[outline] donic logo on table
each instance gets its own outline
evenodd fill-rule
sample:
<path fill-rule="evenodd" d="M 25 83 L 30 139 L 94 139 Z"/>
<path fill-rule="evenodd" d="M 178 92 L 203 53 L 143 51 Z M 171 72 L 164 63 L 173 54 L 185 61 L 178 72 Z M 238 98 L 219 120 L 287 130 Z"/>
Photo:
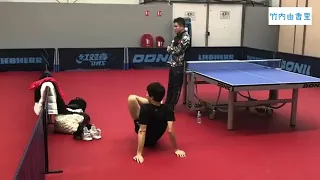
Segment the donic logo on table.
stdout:
<path fill-rule="evenodd" d="M 41 57 L 23 57 L 7 58 L 9 57 L 4 58 L 0 57 L 0 63 L 1 65 L 12 64 L 42 64 L 43 62 L 43 58 Z"/>
<path fill-rule="evenodd" d="M 84 53 L 86 54 L 81 54 L 77 57 L 76 61 L 78 64 L 82 64 L 84 62 L 90 62 L 91 66 L 105 66 L 108 59 L 108 54 L 106 53 Z"/>

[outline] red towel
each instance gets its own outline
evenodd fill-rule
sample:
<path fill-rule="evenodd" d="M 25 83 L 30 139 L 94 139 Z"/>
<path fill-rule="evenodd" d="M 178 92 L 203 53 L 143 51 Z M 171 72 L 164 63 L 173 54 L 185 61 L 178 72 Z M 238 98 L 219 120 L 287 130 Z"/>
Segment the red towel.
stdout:
<path fill-rule="evenodd" d="M 60 94 L 62 99 L 64 99 L 64 94 L 62 92 L 58 83 L 55 79 L 51 77 L 46 77 L 48 78 L 44 78 L 40 80 L 34 82 L 30 85 L 29 90 L 34 90 L 38 88 L 45 82 L 50 82 L 54 83 L 57 88 L 57 90 Z"/>

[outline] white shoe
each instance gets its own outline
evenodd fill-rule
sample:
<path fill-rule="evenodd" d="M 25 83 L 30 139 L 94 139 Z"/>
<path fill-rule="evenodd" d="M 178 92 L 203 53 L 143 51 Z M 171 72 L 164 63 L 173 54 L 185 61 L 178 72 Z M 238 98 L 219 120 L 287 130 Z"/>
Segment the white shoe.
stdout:
<path fill-rule="evenodd" d="M 93 139 L 87 127 L 84 127 L 83 130 L 82 136 L 82 140 L 87 141 L 91 141 Z"/>
<path fill-rule="evenodd" d="M 98 129 L 93 125 L 92 124 L 90 131 L 91 136 L 92 138 L 97 140 L 102 138 L 101 135 L 101 131 L 98 127 Z"/>

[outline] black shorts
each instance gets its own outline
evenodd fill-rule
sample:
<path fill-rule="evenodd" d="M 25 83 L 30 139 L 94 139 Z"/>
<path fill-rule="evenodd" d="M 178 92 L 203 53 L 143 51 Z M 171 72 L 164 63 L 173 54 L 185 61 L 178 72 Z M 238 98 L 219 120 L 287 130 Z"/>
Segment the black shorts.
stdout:
<path fill-rule="evenodd" d="M 145 146 L 147 147 L 151 147 L 156 145 L 158 141 L 164 133 L 165 131 L 165 129 L 162 133 L 162 131 L 160 132 L 159 130 L 159 133 L 155 133 L 155 134 L 151 136 L 150 134 L 148 135 L 146 135 L 145 142 Z M 140 126 L 138 122 L 138 120 L 134 120 L 134 123 L 135 131 L 138 135 L 138 133 Z"/>

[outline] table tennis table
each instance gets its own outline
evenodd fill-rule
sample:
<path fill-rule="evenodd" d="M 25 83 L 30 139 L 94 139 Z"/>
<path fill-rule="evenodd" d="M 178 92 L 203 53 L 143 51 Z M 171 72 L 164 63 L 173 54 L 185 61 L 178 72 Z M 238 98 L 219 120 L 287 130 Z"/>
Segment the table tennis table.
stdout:
<path fill-rule="evenodd" d="M 296 122 L 296 118 L 298 98 L 298 90 L 301 88 L 320 88 L 320 78 L 313 77 L 282 70 L 280 68 L 281 59 L 267 59 L 265 60 L 236 60 L 214 61 L 188 61 L 186 65 L 186 77 L 184 85 L 185 90 L 184 101 L 190 110 L 200 111 L 204 107 L 200 105 L 195 96 L 195 89 L 198 84 L 204 84 L 201 83 L 217 85 L 220 89 L 225 89 L 229 91 L 228 103 L 224 105 L 227 109 L 228 115 L 227 130 L 233 130 L 234 118 L 234 113 L 235 107 L 243 107 L 250 108 L 248 107 L 267 106 L 282 103 L 291 103 L 291 110 L 290 125 L 295 126 Z M 289 99 L 280 99 L 277 97 L 273 99 L 261 100 L 237 101 L 237 95 L 239 91 L 253 91 L 262 90 L 277 91 L 282 89 L 292 89 L 292 97 Z M 212 109 L 215 113 L 215 108 L 220 106 L 217 102 Z"/>

